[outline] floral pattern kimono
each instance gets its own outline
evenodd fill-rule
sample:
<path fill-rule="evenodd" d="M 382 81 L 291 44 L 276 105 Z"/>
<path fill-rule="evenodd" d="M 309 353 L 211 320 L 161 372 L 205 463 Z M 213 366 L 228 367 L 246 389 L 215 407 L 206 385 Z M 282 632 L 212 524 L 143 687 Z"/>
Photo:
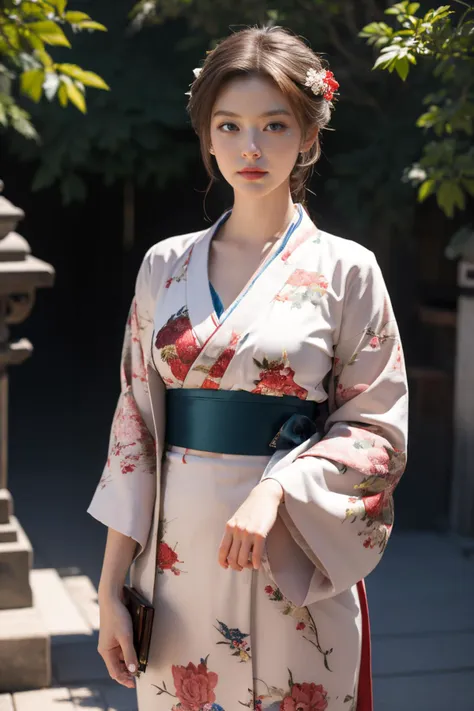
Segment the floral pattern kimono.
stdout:
<path fill-rule="evenodd" d="M 121 393 L 113 422 L 107 464 L 88 511 L 95 519 L 137 541 L 130 582 L 153 602 L 156 611 L 148 669 L 137 682 L 139 711 L 236 711 L 241 708 L 294 711 L 371 711 L 368 621 L 362 580 L 375 568 L 385 548 L 393 525 L 393 491 L 404 469 L 407 433 L 407 388 L 402 347 L 383 277 L 372 253 L 360 245 L 319 230 L 299 204 L 292 223 L 277 252 L 260 269 L 230 307 L 219 317 L 215 310 L 208 277 L 209 243 L 226 215 L 208 230 L 163 240 L 148 251 L 140 269 L 125 335 L 121 372 Z M 164 443 L 165 388 L 240 390 L 274 396 L 291 395 L 329 405 L 324 431 L 291 450 L 270 457 L 215 454 L 181 449 Z M 238 572 L 218 566 L 217 553 L 226 523 L 258 482 L 269 476 L 284 488 L 284 504 L 267 539 L 263 570 Z"/>

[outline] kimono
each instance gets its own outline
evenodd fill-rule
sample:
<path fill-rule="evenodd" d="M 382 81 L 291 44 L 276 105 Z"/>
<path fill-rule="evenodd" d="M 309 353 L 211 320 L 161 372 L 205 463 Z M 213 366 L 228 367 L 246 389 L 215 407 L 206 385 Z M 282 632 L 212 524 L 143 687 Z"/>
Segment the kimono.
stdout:
<path fill-rule="evenodd" d="M 121 370 L 121 392 L 113 421 L 107 463 L 88 511 L 95 519 L 137 541 L 130 582 L 156 606 L 148 668 L 137 681 L 139 711 L 235 711 L 244 708 L 273 711 L 369 711 L 371 707 L 369 630 L 363 580 L 379 562 L 393 526 L 393 492 L 405 467 L 408 398 L 403 353 L 390 299 L 374 254 L 357 243 L 318 230 L 301 205 L 296 205 L 294 218 L 277 251 L 256 273 L 231 306 L 219 318 L 208 278 L 208 258 L 211 240 L 229 213 L 224 214 L 210 229 L 166 239 L 151 247 L 142 262 L 125 334 Z M 248 456 L 191 451 L 164 442 L 165 392 L 169 388 L 240 390 L 272 396 L 290 395 L 328 405 L 324 430 L 292 449 L 269 456 Z M 225 525 L 256 485 L 268 476 L 277 480 L 285 491 L 276 522 L 268 536 L 262 569 L 235 571 L 218 566 L 217 555 Z"/>

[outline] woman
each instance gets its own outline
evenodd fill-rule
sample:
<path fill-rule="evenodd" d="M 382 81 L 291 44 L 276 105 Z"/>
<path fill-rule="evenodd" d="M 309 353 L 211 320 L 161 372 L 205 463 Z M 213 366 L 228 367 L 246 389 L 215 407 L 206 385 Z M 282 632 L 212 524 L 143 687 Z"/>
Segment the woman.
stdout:
<path fill-rule="evenodd" d="M 314 52 L 290 33 L 275 27 L 247 29 L 229 37 L 208 55 L 191 88 L 189 110 L 206 165 L 212 176 L 212 157 L 234 192 L 233 208 L 207 230 L 163 240 L 148 250 L 139 272 L 123 350 L 121 394 L 112 429 L 108 462 L 88 512 L 109 527 L 99 594 L 101 621 L 99 650 L 113 678 L 132 689 L 137 662 L 131 640 L 130 619 L 121 601 L 121 589 L 131 563 L 131 583 L 155 605 L 155 616 L 148 668 L 137 680 L 139 711 L 234 711 L 242 707 L 291 711 L 368 711 L 372 708 L 368 624 L 363 579 L 379 562 L 393 523 L 392 494 L 406 464 L 407 390 L 402 348 L 386 287 L 373 254 L 358 244 L 318 230 L 302 206 L 305 179 L 320 153 L 319 134 L 329 121 L 332 95 L 339 85 Z"/>

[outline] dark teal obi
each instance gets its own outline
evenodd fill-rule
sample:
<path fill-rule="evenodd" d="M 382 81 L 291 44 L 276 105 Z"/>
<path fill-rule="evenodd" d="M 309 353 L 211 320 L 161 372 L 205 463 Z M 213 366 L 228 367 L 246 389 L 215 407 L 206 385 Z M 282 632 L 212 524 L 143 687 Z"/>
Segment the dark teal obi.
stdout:
<path fill-rule="evenodd" d="M 180 388 L 166 390 L 166 428 L 165 437 L 167 445 L 217 453 L 256 456 L 271 456 L 276 450 L 291 449 L 303 442 L 322 428 L 324 405 L 291 396 L 270 396 L 240 391 L 234 391 Z"/>

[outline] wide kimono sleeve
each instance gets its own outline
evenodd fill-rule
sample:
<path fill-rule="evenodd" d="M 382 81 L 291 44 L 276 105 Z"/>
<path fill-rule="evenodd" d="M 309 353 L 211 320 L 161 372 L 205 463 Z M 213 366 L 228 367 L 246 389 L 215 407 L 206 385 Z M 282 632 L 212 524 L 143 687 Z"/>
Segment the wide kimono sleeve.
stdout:
<path fill-rule="evenodd" d="M 121 389 L 111 427 L 108 455 L 103 473 L 87 512 L 108 527 L 134 539 L 138 544 L 134 558 L 145 549 L 150 529 L 156 492 L 156 458 L 153 419 L 148 388 L 148 374 L 147 369 L 153 325 L 149 283 L 150 275 L 149 261 L 145 258 L 139 271 L 134 295 L 125 329 L 120 369 Z"/>
<path fill-rule="evenodd" d="M 403 354 L 397 326 L 382 274 L 373 254 L 366 252 L 365 264 L 352 267 L 348 274 L 329 383 L 329 415 L 322 438 L 284 468 L 267 474 L 278 481 L 284 489 L 284 499 L 277 521 L 266 542 L 269 571 L 284 595 L 300 606 L 337 595 L 350 588 L 373 570 L 386 546 L 393 524 L 393 492 L 405 468 L 407 439 L 408 396 Z"/>

